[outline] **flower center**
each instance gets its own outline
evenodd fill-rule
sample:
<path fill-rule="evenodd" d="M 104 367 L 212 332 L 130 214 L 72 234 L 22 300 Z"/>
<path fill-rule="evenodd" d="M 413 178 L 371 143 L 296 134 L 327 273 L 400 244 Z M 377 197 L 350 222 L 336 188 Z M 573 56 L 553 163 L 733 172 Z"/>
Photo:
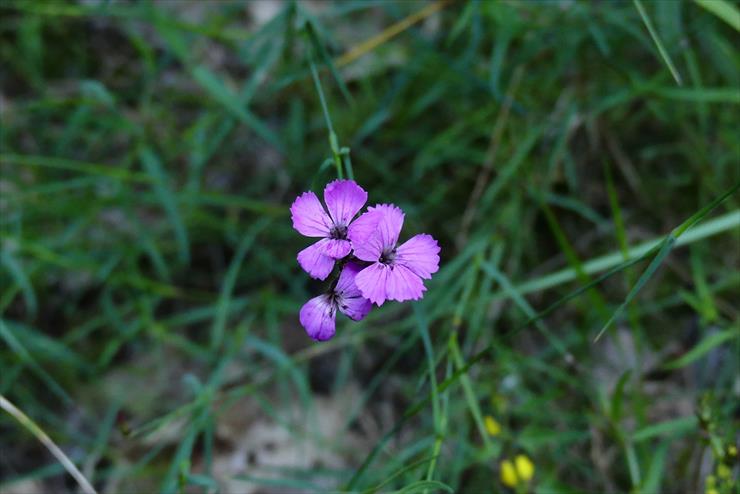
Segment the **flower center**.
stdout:
<path fill-rule="evenodd" d="M 388 265 L 392 264 L 396 256 L 396 249 L 394 248 L 390 250 L 383 251 L 379 260 L 380 263 Z"/>
<path fill-rule="evenodd" d="M 343 225 L 334 225 L 330 231 L 330 238 L 335 239 L 346 239 L 347 231 L 347 226 Z"/>

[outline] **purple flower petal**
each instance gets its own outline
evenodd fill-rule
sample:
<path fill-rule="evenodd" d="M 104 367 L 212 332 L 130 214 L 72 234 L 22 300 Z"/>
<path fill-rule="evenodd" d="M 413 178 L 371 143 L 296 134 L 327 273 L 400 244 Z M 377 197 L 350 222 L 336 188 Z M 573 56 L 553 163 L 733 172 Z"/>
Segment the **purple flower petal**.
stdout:
<path fill-rule="evenodd" d="M 421 298 L 426 290 L 420 277 L 403 265 L 395 265 L 391 266 L 380 263 L 376 263 L 360 271 L 355 278 L 355 282 L 364 297 L 380 306 L 387 300 L 395 300 L 400 302 L 408 300 L 417 300 Z"/>
<path fill-rule="evenodd" d="M 301 308 L 299 315 L 300 322 L 312 339 L 319 341 L 325 341 L 331 338 L 335 333 L 335 324 L 336 308 L 332 303 L 328 295 L 321 295 L 311 299 Z"/>
<path fill-rule="evenodd" d="M 381 238 L 377 235 L 372 235 L 377 231 L 378 223 L 383 217 L 382 213 L 372 210 L 363 214 L 349 225 L 348 232 L 348 237 L 351 241 L 355 256 L 362 260 L 373 262 L 377 261 L 382 254 L 383 246 Z"/>
<path fill-rule="evenodd" d="M 383 215 L 379 221 L 376 232 L 379 236 L 384 248 L 391 249 L 395 247 L 398 241 L 398 238 L 404 222 L 404 214 L 402 210 L 393 204 L 380 204 L 368 210 L 376 211 Z"/>
<path fill-rule="evenodd" d="M 353 320 L 358 321 L 362 319 L 368 314 L 372 307 L 371 302 L 362 297 L 360 290 L 356 287 L 355 280 L 356 274 L 361 271 L 362 267 L 353 263 L 348 263 L 343 269 L 335 288 L 335 292 L 337 296 L 337 302 L 339 310 Z"/>
<path fill-rule="evenodd" d="M 324 238 L 299 252 L 297 256 L 298 264 L 312 277 L 321 280 L 326 279 L 333 269 L 335 260 L 324 253 L 331 239 Z"/>
<path fill-rule="evenodd" d="M 414 273 L 424 279 L 430 279 L 432 274 L 438 271 L 439 263 L 439 254 L 440 248 L 436 240 L 428 234 L 419 234 L 406 241 L 397 248 L 395 260 L 395 264 L 406 266 Z"/>
<path fill-rule="evenodd" d="M 355 277 L 363 268 L 363 267 L 353 262 L 348 262 L 343 268 L 334 290 L 339 295 L 353 296 L 361 294 L 355 283 Z"/>
<path fill-rule="evenodd" d="M 401 302 L 408 300 L 416 300 L 421 299 L 426 288 L 419 276 L 413 273 L 410 269 L 402 265 L 396 264 L 391 267 L 391 271 L 387 274 L 386 287 L 386 299 Z"/>
<path fill-rule="evenodd" d="M 374 263 L 358 273 L 355 278 L 355 283 L 364 298 L 380 306 L 386 301 L 386 286 L 388 275 L 390 271 L 390 267 L 380 263 Z"/>
<path fill-rule="evenodd" d="M 334 239 L 324 239 L 328 241 L 325 245 L 324 250 L 324 254 L 334 259 L 340 259 L 348 255 L 351 251 L 351 244 L 348 240 Z"/>
<path fill-rule="evenodd" d="M 372 308 L 372 303 L 360 295 L 349 297 L 343 297 L 337 300 L 339 310 L 352 320 L 357 321 L 362 320 L 369 313 Z"/>
<path fill-rule="evenodd" d="M 302 194 L 296 198 L 290 209 L 294 228 L 300 233 L 305 236 L 312 237 L 325 237 L 329 236 L 332 223 L 331 219 L 327 214 L 316 195 L 310 191 Z"/>
<path fill-rule="evenodd" d="M 404 214 L 400 208 L 390 204 L 380 204 L 369 208 L 367 212 L 350 225 L 348 235 L 352 243 L 356 258 L 371 262 L 379 260 L 383 253 L 391 251 L 396 245 L 403 224 Z"/>
<path fill-rule="evenodd" d="M 347 226 L 360 209 L 365 205 L 368 196 L 367 192 L 352 180 L 336 180 L 326 185 L 324 192 L 324 199 L 334 224 Z"/>

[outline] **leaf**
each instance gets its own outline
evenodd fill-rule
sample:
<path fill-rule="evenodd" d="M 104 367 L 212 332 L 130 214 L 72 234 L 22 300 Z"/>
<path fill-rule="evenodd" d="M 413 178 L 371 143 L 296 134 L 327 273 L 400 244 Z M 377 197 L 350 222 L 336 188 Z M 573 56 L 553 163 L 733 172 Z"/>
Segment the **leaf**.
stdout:
<path fill-rule="evenodd" d="M 143 147 L 139 149 L 139 156 L 143 166 L 147 173 L 151 176 L 155 193 L 162 205 L 174 231 L 180 260 L 181 264 L 188 264 L 190 257 L 189 242 L 186 228 L 177 204 L 177 199 L 173 191 L 167 183 L 167 177 L 159 159 L 150 147 Z"/>
<path fill-rule="evenodd" d="M 31 315 L 35 315 L 37 311 L 37 299 L 32 285 L 27 274 L 24 270 L 22 264 L 11 254 L 11 250 L 4 245 L 0 254 L 0 265 L 3 265 L 11 275 L 19 289 L 21 290 L 26 308 Z"/>
<path fill-rule="evenodd" d="M 720 332 L 714 333 L 706 337 L 690 350 L 682 356 L 664 365 L 664 369 L 675 369 L 684 367 L 698 360 L 715 347 L 740 336 L 740 326 L 736 326 Z"/>
<path fill-rule="evenodd" d="M 71 397 L 53 377 L 42 368 L 28 351 L 19 341 L 5 323 L 0 318 L 0 337 L 18 357 L 21 362 L 26 365 L 44 382 L 51 392 L 60 398 L 66 406 L 75 402 Z"/>
<path fill-rule="evenodd" d="M 612 421 L 617 422 L 622 418 L 622 406 L 625 386 L 629 379 L 632 372 L 631 370 L 627 370 L 622 375 L 616 384 L 614 392 L 612 396 L 611 408 L 610 413 Z"/>
<path fill-rule="evenodd" d="M 694 0 L 697 4 L 711 13 L 718 17 L 738 31 L 740 31 L 740 11 L 731 3 L 725 0 Z"/>
<path fill-rule="evenodd" d="M 430 489 L 434 489 L 441 490 L 452 493 L 455 491 L 451 487 L 441 482 L 432 480 L 421 480 L 408 485 L 400 490 L 396 491 L 395 490 L 396 494 L 410 494 Z"/>
<path fill-rule="evenodd" d="M 594 341 L 598 341 L 603 334 L 626 306 L 634 299 L 641 289 L 655 273 L 678 239 L 700 221 L 714 209 L 731 196 L 740 188 L 740 181 L 732 187 L 696 212 L 672 231 L 669 235 L 664 238 L 656 255 L 628 294 L 625 300 L 615 311 L 610 318 L 597 335 Z"/>
<path fill-rule="evenodd" d="M 657 48 L 661 57 L 667 66 L 676 83 L 680 86 L 682 85 L 682 79 L 663 44 L 653 26 L 651 21 L 646 12 L 640 0 L 633 0 L 638 12 Z"/>
<path fill-rule="evenodd" d="M 669 442 L 662 442 L 659 446 L 652 451 L 652 458 L 645 476 L 641 489 L 638 489 L 639 492 L 650 493 L 654 493 L 661 492 L 661 484 L 664 474 L 667 454 L 668 452 Z"/>
<path fill-rule="evenodd" d="M 695 416 L 690 416 L 677 419 L 665 421 L 642 428 L 634 432 L 632 436 L 632 441 L 636 443 L 661 436 L 678 436 L 686 434 L 695 430 L 698 422 Z"/>
<path fill-rule="evenodd" d="M 172 50 L 187 68 L 193 78 L 209 95 L 212 99 L 253 130 L 261 137 L 281 151 L 284 149 L 278 136 L 253 114 L 244 107 L 246 103 L 219 78 L 214 72 L 202 65 L 195 65 L 190 58 L 190 53 L 187 42 L 176 30 L 161 24 L 156 24 L 159 32 L 167 42 Z"/>
<path fill-rule="evenodd" d="M 624 301 L 619 305 L 594 339 L 594 342 L 598 341 L 604 333 L 625 308 L 637 295 L 644 286 L 656 272 L 675 244 L 675 236 L 669 235 L 663 242 L 658 252 L 636 283 L 632 288 Z"/>
<path fill-rule="evenodd" d="M 257 234 L 261 231 L 268 225 L 269 221 L 264 219 L 253 225 L 240 242 L 230 264 L 223 282 L 217 306 L 217 310 L 211 331 L 211 347 L 214 351 L 220 347 L 223 337 L 226 321 L 229 314 L 229 307 L 233 291 L 239 271 L 247 253 L 254 243 Z"/>
<path fill-rule="evenodd" d="M 707 238 L 714 235 L 735 229 L 740 225 L 740 210 L 736 210 L 708 221 L 678 238 L 675 246 L 681 246 Z M 542 291 L 574 280 L 578 276 L 573 268 L 568 268 L 521 283 L 515 287 L 521 295 Z M 587 275 L 611 269 L 624 263 L 624 258 L 622 252 L 616 251 L 584 262 L 583 267 Z M 643 257 L 660 244 L 661 239 L 654 239 L 634 246 L 628 249 L 627 255 L 631 263 Z M 493 295 L 494 300 L 506 298 L 506 293 L 502 290 Z"/>
<path fill-rule="evenodd" d="M 371 494 L 375 493 L 379 491 L 386 485 L 396 478 L 420 466 L 430 462 L 436 458 L 432 456 L 414 462 L 408 465 L 406 465 L 392 474 L 387 478 L 380 483 L 375 486 L 362 491 L 362 494 Z"/>
<path fill-rule="evenodd" d="M 680 101 L 711 103 L 719 103 L 740 104 L 740 92 L 735 88 L 681 88 L 669 87 L 667 88 L 657 88 L 651 91 L 657 96 Z"/>

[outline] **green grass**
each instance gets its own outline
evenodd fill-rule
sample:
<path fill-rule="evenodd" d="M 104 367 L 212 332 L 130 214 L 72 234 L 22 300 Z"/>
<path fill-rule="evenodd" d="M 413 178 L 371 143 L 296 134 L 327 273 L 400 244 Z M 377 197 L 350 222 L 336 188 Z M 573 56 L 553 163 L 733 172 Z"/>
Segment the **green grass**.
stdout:
<path fill-rule="evenodd" d="M 740 280 L 740 62 L 737 2 L 719 0 L 606 2 L 468 1 L 219 2 L 206 8 L 191 2 L 73 2 L 11 0 L 0 5 L 0 400 L 18 407 L 0 415 L 2 442 L 14 447 L 0 455 L 0 491 L 73 492 L 78 488 L 68 471 L 100 492 L 449 492 L 514 492 L 499 481 L 499 462 L 525 453 L 535 463 L 535 477 L 520 492 L 704 492 L 706 476 L 715 475 L 717 494 L 735 492 L 738 475 L 717 476 L 737 461 L 727 449 L 736 439 Z M 294 257 L 308 242 L 292 229 L 288 209 L 296 195 L 341 176 L 354 177 L 370 194 L 370 203 L 394 202 L 407 212 L 402 239 L 425 231 L 440 240 L 442 262 L 421 302 L 385 304 L 359 323 L 341 319 L 334 340 L 318 344 L 308 339 L 296 316 L 302 304 L 326 287 L 303 274 Z M 488 436 L 484 420 L 490 414 L 503 426 L 500 435 Z"/>

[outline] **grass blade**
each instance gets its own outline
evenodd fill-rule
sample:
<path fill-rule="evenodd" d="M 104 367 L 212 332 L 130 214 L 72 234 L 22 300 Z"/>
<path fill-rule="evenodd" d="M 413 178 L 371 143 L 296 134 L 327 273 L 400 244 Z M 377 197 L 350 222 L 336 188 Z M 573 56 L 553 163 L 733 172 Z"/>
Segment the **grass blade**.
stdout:
<path fill-rule="evenodd" d="M 697 418 L 692 416 L 665 421 L 642 428 L 634 432 L 632 436 L 632 441 L 636 443 L 657 437 L 662 436 L 674 437 L 688 433 L 696 430 L 698 423 Z"/>
<path fill-rule="evenodd" d="M 661 57 L 666 64 L 671 74 L 678 85 L 682 86 L 682 79 L 665 48 L 653 26 L 651 21 L 646 12 L 640 0 L 633 0 L 634 3 L 646 27 L 658 50 Z"/>
<path fill-rule="evenodd" d="M 482 414 L 469 375 L 466 373 L 461 375 L 461 381 L 470 412 L 473 417 L 475 423 L 481 438 L 488 451 L 490 444 L 490 439 L 485 427 Z M 449 342 L 450 352 L 454 360 L 455 365 L 458 370 L 464 368 L 464 362 L 457 340 L 457 332 L 453 332 L 450 337 Z"/>
<path fill-rule="evenodd" d="M 679 237 L 726 199 L 737 191 L 740 186 L 740 182 L 689 218 L 666 237 L 662 242 L 656 255 L 628 294 L 625 300 L 615 311 L 599 332 L 593 342 L 597 342 L 612 323 L 620 314 L 625 307 L 633 300 L 642 288 L 656 272 L 658 268 L 674 246 L 678 237 Z"/>
<path fill-rule="evenodd" d="M 651 262 L 632 288 L 625 299 L 617 308 L 596 336 L 593 342 L 597 342 L 612 323 L 621 313 L 624 309 L 637 295 L 643 287 L 655 273 L 672 249 L 675 243 L 675 238 L 672 234 L 664 241 L 658 252 Z"/>
<path fill-rule="evenodd" d="M 740 12 L 735 5 L 725 0 L 694 0 L 700 6 L 724 21 L 737 31 L 740 31 Z"/>
<path fill-rule="evenodd" d="M 212 327 L 211 340 L 211 348 L 214 350 L 220 347 L 223 337 L 226 321 L 229 314 L 229 307 L 233 291 L 239 271 L 246 255 L 256 239 L 257 234 L 261 231 L 269 224 L 269 220 L 263 219 L 254 225 L 243 238 L 238 246 L 224 278 L 217 306 L 217 310 Z"/>
<path fill-rule="evenodd" d="M 57 396 L 66 404 L 70 404 L 74 401 L 63 388 L 37 362 L 9 329 L 6 325 L 4 321 L 0 319 L 0 336 L 17 356 L 22 363 L 29 366 L 37 375 L 50 389 Z"/>
<path fill-rule="evenodd" d="M 425 492 L 430 489 L 434 489 L 434 492 L 439 492 L 443 491 L 453 493 L 454 491 L 451 487 L 441 482 L 432 480 L 421 480 L 408 485 L 402 489 L 396 491 L 396 494 L 411 494 L 419 492 Z"/>
<path fill-rule="evenodd" d="M 37 301 L 35 292 L 28 276 L 21 265 L 12 255 L 9 248 L 4 247 L 0 253 L 0 265 L 3 265 L 11 275 L 20 289 L 23 295 L 24 302 L 29 313 L 33 315 L 37 313 Z"/>
<path fill-rule="evenodd" d="M 75 480 L 85 494 L 96 494 L 95 490 L 89 482 L 70 459 L 36 423 L 10 402 L 5 397 L 0 394 L 0 407 L 16 419 L 19 423 L 36 437 L 52 454 Z"/>
<path fill-rule="evenodd" d="M 189 242 L 186 228 L 178 207 L 176 196 L 167 183 L 167 177 L 160 161 L 151 148 L 147 147 L 143 147 L 139 149 L 139 155 L 142 165 L 151 178 L 156 195 L 162 204 L 162 206 L 170 221 L 174 232 L 181 264 L 188 264 L 190 259 L 190 253 Z"/>
<path fill-rule="evenodd" d="M 723 331 L 712 334 L 706 337 L 684 355 L 664 365 L 664 369 L 675 369 L 684 367 L 694 362 L 699 359 L 715 347 L 740 336 L 740 326 L 736 326 Z"/>
<path fill-rule="evenodd" d="M 737 228 L 740 224 L 740 210 L 736 210 L 708 221 L 678 238 L 676 242 L 676 247 L 682 246 Z M 523 295 L 542 291 L 574 280 L 578 277 L 576 271 L 571 268 L 562 270 L 528 281 L 521 283 L 516 287 L 518 292 Z M 582 266 L 587 275 L 611 269 L 623 263 L 624 258 L 621 252 L 617 251 L 586 261 Z M 633 260 L 643 258 L 661 244 L 661 239 L 654 239 L 629 248 L 627 252 L 628 258 Z M 504 299 L 506 294 L 502 290 L 492 296 L 493 300 Z"/>

